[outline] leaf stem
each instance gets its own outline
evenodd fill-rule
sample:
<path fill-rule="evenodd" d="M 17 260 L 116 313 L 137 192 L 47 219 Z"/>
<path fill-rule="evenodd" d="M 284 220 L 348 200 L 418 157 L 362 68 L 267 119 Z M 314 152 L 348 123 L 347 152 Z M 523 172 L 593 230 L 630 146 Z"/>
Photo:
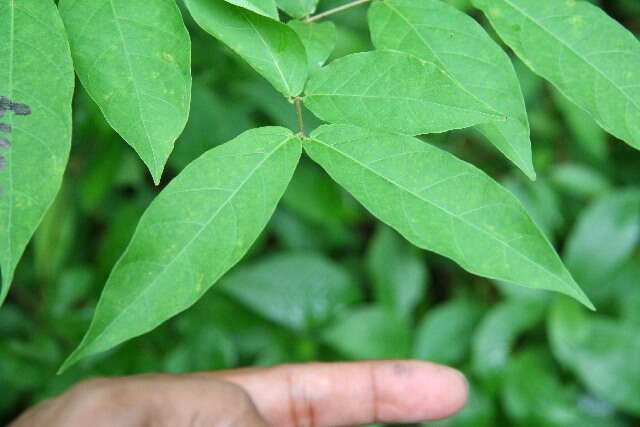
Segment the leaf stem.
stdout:
<path fill-rule="evenodd" d="M 296 111 L 297 122 L 300 136 L 305 137 L 304 123 L 303 120 L 302 107 L 301 98 L 298 96 L 294 98 L 294 103 Z"/>
<path fill-rule="evenodd" d="M 334 14 L 343 11 L 357 6 L 372 1 L 370 0 L 356 0 L 351 2 L 326 11 L 310 17 L 304 19 L 304 22 L 314 22 Z"/>

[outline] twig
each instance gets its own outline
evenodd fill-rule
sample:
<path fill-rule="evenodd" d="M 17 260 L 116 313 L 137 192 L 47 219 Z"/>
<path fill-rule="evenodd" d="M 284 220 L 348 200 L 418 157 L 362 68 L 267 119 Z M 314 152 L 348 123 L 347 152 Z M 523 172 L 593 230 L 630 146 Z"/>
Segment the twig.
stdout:
<path fill-rule="evenodd" d="M 298 95 L 298 97 L 295 97 L 294 101 L 296 112 L 297 121 L 299 132 L 299 134 L 303 137 L 305 137 L 305 133 L 304 126 L 302 111 L 301 99 Z"/>
<path fill-rule="evenodd" d="M 370 0 L 356 0 L 349 3 L 343 5 L 304 19 L 304 22 L 314 22 L 334 14 L 343 11 L 357 6 L 372 1 Z"/>

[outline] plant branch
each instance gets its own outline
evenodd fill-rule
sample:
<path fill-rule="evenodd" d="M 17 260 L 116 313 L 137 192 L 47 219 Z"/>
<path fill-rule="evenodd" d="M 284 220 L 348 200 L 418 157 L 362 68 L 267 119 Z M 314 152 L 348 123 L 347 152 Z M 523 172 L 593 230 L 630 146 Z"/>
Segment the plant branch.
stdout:
<path fill-rule="evenodd" d="M 310 17 L 304 19 L 304 22 L 314 22 L 334 14 L 357 6 L 372 1 L 370 0 L 356 0 L 351 2 L 326 11 Z"/>
<path fill-rule="evenodd" d="M 304 123 L 303 121 L 302 108 L 301 99 L 299 96 L 295 97 L 294 101 L 296 112 L 297 121 L 299 133 L 300 136 L 305 137 Z"/>

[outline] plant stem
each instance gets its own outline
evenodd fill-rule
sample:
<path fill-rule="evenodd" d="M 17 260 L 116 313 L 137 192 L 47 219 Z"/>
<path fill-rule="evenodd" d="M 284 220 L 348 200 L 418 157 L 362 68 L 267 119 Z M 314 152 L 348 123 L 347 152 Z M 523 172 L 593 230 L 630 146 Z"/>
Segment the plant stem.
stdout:
<path fill-rule="evenodd" d="M 301 99 L 298 95 L 294 100 L 295 107 L 296 111 L 297 122 L 300 136 L 305 137 L 304 123 L 303 121 L 302 108 Z"/>
<path fill-rule="evenodd" d="M 329 10 L 310 17 L 304 19 L 304 22 L 314 22 L 334 14 L 354 7 L 371 1 L 372 0 L 356 0 L 351 2 L 335 8 Z"/>

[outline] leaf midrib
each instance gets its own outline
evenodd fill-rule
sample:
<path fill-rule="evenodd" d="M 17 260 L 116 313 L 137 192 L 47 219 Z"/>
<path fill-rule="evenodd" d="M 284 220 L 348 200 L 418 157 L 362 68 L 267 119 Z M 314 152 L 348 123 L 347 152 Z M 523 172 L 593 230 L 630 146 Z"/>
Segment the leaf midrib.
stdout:
<path fill-rule="evenodd" d="M 151 151 L 155 170 L 153 171 L 154 179 L 156 179 L 155 175 L 159 172 L 159 166 L 157 156 L 147 128 L 145 119 L 142 113 L 142 107 L 140 101 L 141 97 L 140 92 L 135 74 L 134 74 L 129 52 L 119 20 L 115 5 L 114 0 L 109 0 L 110 5 L 114 20 L 125 55 L 125 61 L 130 75 L 132 79 L 132 84 L 134 88 L 136 96 L 136 102 L 135 102 L 140 120 L 147 143 Z"/>
<path fill-rule="evenodd" d="M 266 42 L 258 30 L 244 11 L 241 11 L 243 17 L 247 23 L 251 26 L 252 30 L 256 33 L 264 47 L 267 51 L 273 62 L 285 88 L 288 95 L 293 97 L 292 92 L 288 82 L 284 75 L 279 62 L 274 55 L 270 47 Z"/>
<path fill-rule="evenodd" d="M 510 0 L 502 0 L 517 11 L 523 16 L 528 19 L 545 32 L 554 38 L 570 51 L 607 81 L 633 105 L 636 109 L 640 109 L 640 107 L 633 98 L 628 95 L 617 83 L 612 80 L 599 68 L 594 64 L 590 62 L 580 53 L 574 49 L 570 44 L 550 30 L 534 17 L 530 15 L 524 10 L 516 5 Z"/>
<path fill-rule="evenodd" d="M 418 97 L 415 98 L 389 95 L 373 95 L 351 94 L 329 93 L 312 93 L 305 96 L 305 98 L 322 97 L 348 97 L 359 98 L 382 99 L 388 99 L 419 102 L 423 104 L 429 104 L 441 107 L 464 111 L 465 112 L 477 114 L 496 119 L 495 121 L 504 121 L 505 116 L 481 111 L 473 109 L 455 106 L 449 104 L 445 104 L 433 101 L 428 101 Z M 503 120 L 496 120 L 501 119 Z"/>
<path fill-rule="evenodd" d="M 490 110 L 494 111 L 499 115 L 507 116 L 507 113 L 495 109 L 494 106 L 467 89 L 463 84 L 459 82 L 457 78 L 454 78 L 452 74 L 448 72 L 448 68 L 441 58 L 431 46 L 430 44 L 406 16 L 389 2 L 380 3 L 393 11 L 403 20 L 422 42 L 425 46 L 433 55 L 436 59 L 440 67 L 444 70 L 451 76 L 451 80 L 463 91 L 482 104 L 483 104 Z"/>
<path fill-rule="evenodd" d="M 498 239 L 476 225 L 466 220 L 462 217 L 453 213 L 429 200 L 426 199 L 391 179 L 381 174 L 366 164 L 344 152 L 316 138 L 312 137 L 310 139 L 317 142 L 339 154 L 358 165 L 364 169 L 384 180 L 412 196 L 438 209 L 451 216 L 456 218 L 466 224 L 483 234 L 487 235 L 490 239 L 495 241 L 502 245 L 507 247 L 535 266 L 539 268 L 565 285 L 569 284 L 571 288 L 575 290 L 577 294 L 582 294 L 579 289 L 575 289 L 575 285 L 566 282 L 558 276 L 527 256 L 511 246 L 508 243 Z"/>
<path fill-rule="evenodd" d="M 9 183 L 7 192 L 9 197 L 8 206 L 6 233 L 7 239 L 7 247 L 6 251 L 7 255 L 5 269 L 9 270 L 13 270 L 11 264 L 13 263 L 11 229 L 13 210 L 13 196 L 14 192 L 13 171 L 13 150 L 11 147 L 9 150 L 10 155 L 6 162 Z M 10 20 L 9 49 L 8 80 L 8 95 L 9 99 L 13 99 L 14 83 L 13 79 L 14 55 L 15 33 L 15 11 L 14 0 L 9 0 Z M 13 271 L 3 271 L 2 280 L 0 291 L 0 305 L 8 293 L 10 277 L 13 275 Z M 13 120 L 9 114 L 8 119 L 11 125 Z"/>
<path fill-rule="evenodd" d="M 432 48 L 430 44 L 422 35 L 415 25 L 414 26 L 405 14 L 404 14 L 390 2 L 383 2 L 381 4 L 387 7 L 398 15 L 409 27 L 423 43 L 426 48 L 431 52 L 440 65 L 442 69 L 446 70 L 451 76 L 451 80 L 461 89 L 480 103 L 485 105 L 490 110 L 508 117 L 508 113 L 499 111 L 492 105 L 469 90 L 461 83 L 452 74 L 448 72 L 448 68 L 437 52 Z M 515 154 L 522 165 L 526 165 L 527 161 L 523 157 L 518 148 L 512 143 L 511 138 L 505 136 L 505 141 Z M 487 125 L 499 127 L 499 123 L 487 123 Z"/>
<path fill-rule="evenodd" d="M 296 138 L 296 135 L 290 135 L 275 147 L 247 174 L 247 176 L 219 207 L 217 210 L 212 213 L 211 217 L 194 235 L 175 256 L 175 257 L 160 270 L 152 281 L 147 284 L 135 298 L 131 300 L 103 330 L 103 331 L 91 341 L 96 342 L 111 329 L 118 319 L 128 312 L 129 307 L 133 306 L 144 295 L 145 295 L 173 264 L 176 260 L 180 258 L 187 249 L 212 223 L 216 219 L 218 215 L 254 175 L 257 170 L 261 168 L 266 161 L 270 159 L 272 155 L 291 140 Z M 128 251 L 128 247 L 118 262 L 114 267 L 113 271 L 116 271 Z M 134 239 L 132 238 L 131 244 Z"/>

